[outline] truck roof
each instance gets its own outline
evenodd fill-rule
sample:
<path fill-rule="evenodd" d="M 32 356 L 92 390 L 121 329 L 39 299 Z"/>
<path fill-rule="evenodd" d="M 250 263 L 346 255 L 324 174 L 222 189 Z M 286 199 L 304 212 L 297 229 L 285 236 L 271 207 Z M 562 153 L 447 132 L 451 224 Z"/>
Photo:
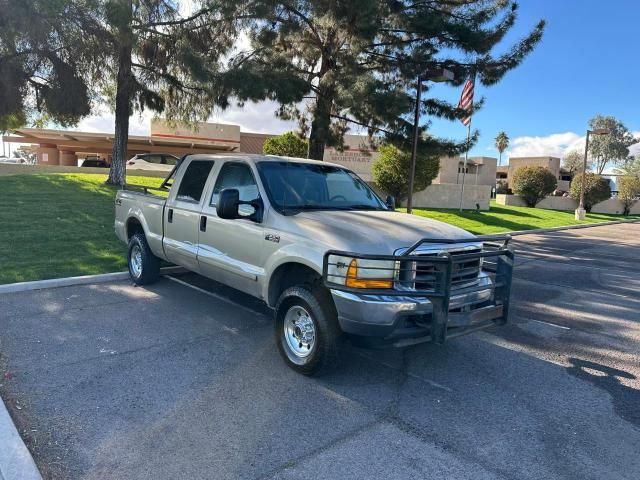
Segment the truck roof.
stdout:
<path fill-rule="evenodd" d="M 292 157 L 258 154 L 230 153 L 225 153 L 223 154 L 196 154 L 188 155 L 187 158 L 210 159 L 221 158 L 228 159 L 232 158 L 246 161 L 251 163 L 255 163 L 264 161 L 271 162 L 282 162 L 282 161 L 294 163 L 303 163 L 323 165 L 329 165 L 345 169 L 344 166 L 334 163 L 322 161 Z"/>

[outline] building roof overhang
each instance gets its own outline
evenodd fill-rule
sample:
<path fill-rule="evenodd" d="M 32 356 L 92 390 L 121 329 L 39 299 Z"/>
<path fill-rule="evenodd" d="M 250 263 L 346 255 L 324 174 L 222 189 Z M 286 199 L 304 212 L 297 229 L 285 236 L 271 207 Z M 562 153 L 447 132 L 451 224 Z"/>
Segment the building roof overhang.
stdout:
<path fill-rule="evenodd" d="M 115 135 L 111 133 L 69 131 L 46 129 L 21 128 L 12 131 L 13 135 L 3 137 L 5 142 L 37 145 L 51 145 L 60 150 L 99 152 L 111 152 Z M 237 151 L 240 143 L 232 140 L 212 139 L 193 137 L 136 136 L 130 135 L 128 139 L 127 150 L 137 152 L 195 153 L 220 152 L 228 152 Z"/>

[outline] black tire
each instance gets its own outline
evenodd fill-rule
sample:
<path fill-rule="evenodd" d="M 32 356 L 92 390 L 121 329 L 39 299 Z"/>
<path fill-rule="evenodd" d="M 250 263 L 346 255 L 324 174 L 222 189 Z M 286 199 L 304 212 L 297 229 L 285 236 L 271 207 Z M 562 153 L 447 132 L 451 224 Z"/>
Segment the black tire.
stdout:
<path fill-rule="evenodd" d="M 159 278 L 160 270 L 160 259 L 154 255 L 150 249 L 143 233 L 136 233 L 129 239 L 128 248 L 128 254 L 127 258 L 129 271 L 131 279 L 136 285 L 147 285 L 153 283 Z M 133 256 L 140 252 L 140 268 L 137 268 L 135 260 Z"/>
<path fill-rule="evenodd" d="M 300 285 L 289 288 L 280 295 L 275 311 L 275 339 L 282 357 L 290 368 L 304 375 L 321 375 L 331 372 L 340 364 L 340 352 L 343 342 L 343 334 L 339 327 L 335 308 L 329 292 L 322 286 L 318 284 L 313 285 Z M 312 320 L 315 332 L 313 346 L 304 358 L 300 357 L 288 343 L 285 331 L 285 319 L 290 311 L 295 312 L 300 307 L 309 313 L 308 317 Z"/>

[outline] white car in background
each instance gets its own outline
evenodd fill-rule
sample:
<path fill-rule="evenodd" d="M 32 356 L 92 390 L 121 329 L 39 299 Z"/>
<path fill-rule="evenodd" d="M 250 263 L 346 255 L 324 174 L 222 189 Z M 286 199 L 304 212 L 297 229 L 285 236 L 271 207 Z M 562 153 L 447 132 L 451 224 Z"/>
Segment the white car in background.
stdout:
<path fill-rule="evenodd" d="M 149 154 L 138 154 L 127 161 L 126 166 L 127 169 L 136 170 L 150 170 L 170 172 L 180 159 L 172 154 L 156 153 L 151 153 Z"/>
<path fill-rule="evenodd" d="M 26 164 L 26 160 L 22 158 L 14 158 L 0 157 L 0 163 L 5 164 Z"/>

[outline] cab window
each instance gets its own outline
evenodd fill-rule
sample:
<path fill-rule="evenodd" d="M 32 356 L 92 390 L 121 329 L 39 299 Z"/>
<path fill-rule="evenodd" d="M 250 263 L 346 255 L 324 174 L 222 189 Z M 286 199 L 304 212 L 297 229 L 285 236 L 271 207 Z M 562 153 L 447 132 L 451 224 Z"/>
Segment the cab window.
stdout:
<path fill-rule="evenodd" d="M 259 195 L 257 184 L 249 166 L 247 164 L 234 162 L 227 162 L 222 167 L 215 184 L 210 203 L 212 206 L 216 206 L 221 190 L 231 188 L 239 190 L 239 199 L 242 201 L 251 201 L 256 199 Z M 240 205 L 240 213 L 246 213 L 242 210 L 247 210 L 249 214 L 253 207 Z"/>
<path fill-rule="evenodd" d="M 213 166 L 214 162 L 209 160 L 193 160 L 188 166 L 182 177 L 176 197 L 177 200 L 199 203 L 202 195 L 203 190 L 211 170 Z"/>

